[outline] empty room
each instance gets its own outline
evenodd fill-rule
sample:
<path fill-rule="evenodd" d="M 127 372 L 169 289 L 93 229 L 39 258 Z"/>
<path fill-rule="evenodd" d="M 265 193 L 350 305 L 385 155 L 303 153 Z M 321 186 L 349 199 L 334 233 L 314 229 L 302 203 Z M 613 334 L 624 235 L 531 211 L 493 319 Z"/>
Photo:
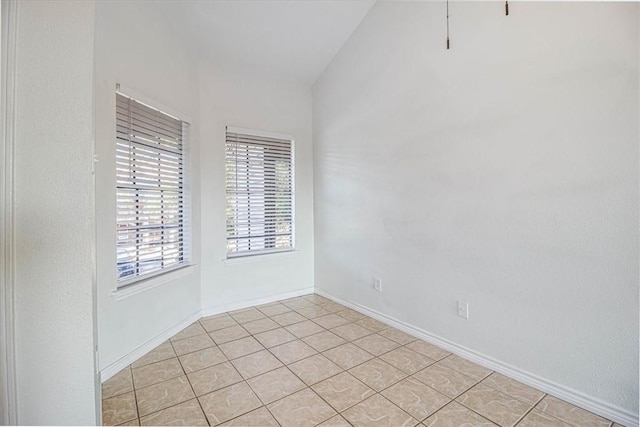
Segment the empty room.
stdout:
<path fill-rule="evenodd" d="M 640 2 L 287 0 L 259 1 L 149 0 L 1 0 L 0 299 L 0 425 L 128 425 L 518 427 L 633 427 L 639 423 L 640 165 Z"/>

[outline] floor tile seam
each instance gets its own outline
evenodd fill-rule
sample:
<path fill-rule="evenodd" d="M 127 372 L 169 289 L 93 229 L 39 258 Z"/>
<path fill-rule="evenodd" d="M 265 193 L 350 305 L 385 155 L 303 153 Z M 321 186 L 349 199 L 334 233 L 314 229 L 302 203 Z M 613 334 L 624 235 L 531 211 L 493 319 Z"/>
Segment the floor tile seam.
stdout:
<path fill-rule="evenodd" d="M 274 322 L 276 326 L 269 329 L 262 330 L 257 332 L 253 332 L 249 331 L 246 327 L 245 329 L 248 332 L 253 335 L 269 332 L 273 330 L 281 328 L 281 326 L 274 321 Z M 269 320 L 271 320 L 270 317 Z"/>
<path fill-rule="evenodd" d="M 499 427 L 500 425 L 496 422 L 493 421 L 486 416 L 471 408 L 459 402 L 454 399 L 451 400 L 437 411 L 432 414 L 433 415 L 442 409 L 446 406 L 450 405 L 452 403 L 456 403 L 464 408 L 484 419 L 490 422 Z M 516 423 L 512 426 L 516 427 Z"/>
<path fill-rule="evenodd" d="M 215 347 L 219 347 L 215 342 L 212 337 L 208 337 L 212 340 L 213 344 L 214 345 L 206 346 L 208 347 L 199 348 L 195 350 L 190 350 L 184 353 L 182 353 L 178 355 L 177 352 L 175 357 L 179 357 L 178 358 L 186 355 L 189 354 L 204 350 L 210 348 Z M 155 363 L 157 362 L 152 362 Z"/>
<path fill-rule="evenodd" d="M 314 382 L 313 384 L 309 384 L 291 369 L 290 370 L 289 365 L 284 365 L 297 377 L 309 388 L 325 380 L 333 377 L 340 374 L 341 373 L 347 371 L 336 365 L 337 367 L 341 369 L 341 372 L 339 372 L 321 380 Z M 321 352 L 316 354 L 308 357 L 295 362 L 294 363 L 304 360 L 317 355 L 321 355 Z M 332 360 L 331 363 L 333 363 Z"/>
<path fill-rule="evenodd" d="M 270 315 L 266 313 L 259 308 L 255 308 L 258 310 L 264 315 L 270 318 L 274 316 L 291 312 L 293 312 L 296 310 L 293 310 L 281 304 L 282 305 L 286 308 L 287 308 L 287 311 L 273 315 Z"/>
<path fill-rule="evenodd" d="M 137 395 L 135 391 L 135 387 L 133 379 L 133 374 L 132 369 L 130 369 L 131 373 L 132 386 L 133 384 L 134 386 L 134 390 L 132 390 L 134 401 L 136 417 L 126 421 L 122 422 L 124 423 L 119 423 L 122 424 L 128 422 L 134 419 L 138 419 L 138 424 L 140 424 L 140 418 L 141 418 L 138 406 L 137 399 Z"/>
<path fill-rule="evenodd" d="M 196 400 L 202 411 L 206 421 L 210 425 L 207 418 L 205 413 L 201 406 L 197 396 L 193 397 L 178 403 L 176 403 L 143 416 L 139 417 L 139 419 L 144 418 L 142 417 L 146 418 L 157 413 L 180 405 L 190 401 L 192 400 Z"/>
<path fill-rule="evenodd" d="M 201 335 L 208 334 L 208 333 L 205 329 L 204 332 L 199 332 L 195 334 L 186 337 L 175 339 L 174 340 L 173 336 L 168 339 L 167 341 L 171 342 L 180 341 L 191 338 Z M 176 335 L 180 333 L 179 331 Z"/>
<path fill-rule="evenodd" d="M 263 405 L 250 411 L 246 413 L 233 418 L 224 422 L 230 422 L 250 413 L 258 410 L 262 408 L 264 408 L 271 416 L 276 422 L 279 425 L 277 426 L 281 426 L 281 425 L 277 420 L 273 414 L 268 408 L 267 405 L 263 404 Z"/>
<path fill-rule="evenodd" d="M 421 382 L 422 381 L 417 381 L 421 384 L 450 400 L 444 405 L 443 405 L 431 414 L 421 420 L 419 420 L 418 424 L 422 422 L 425 419 L 434 414 L 448 404 L 453 401 L 450 397 Z M 391 384 L 377 392 L 379 394 L 383 397 L 391 402 L 395 405 L 399 407 L 400 406 L 396 404 L 390 399 L 383 395 L 382 392 L 387 390 L 392 387 L 407 379 L 413 377 L 410 375 L 408 375 L 403 378 Z M 401 408 L 404 412 L 409 413 Z M 414 418 L 416 418 L 413 415 L 409 414 Z M 418 380 L 414 378 L 416 381 Z"/>
<path fill-rule="evenodd" d="M 545 397 L 549 396 L 557 399 L 570 405 L 574 407 L 585 411 L 593 415 L 601 418 L 608 422 L 609 422 L 609 427 L 613 426 L 614 422 L 611 420 L 607 419 L 588 410 L 583 408 L 576 405 L 573 405 L 545 392 L 543 397 L 540 398 L 529 412 L 532 412 Z M 574 423 L 560 418 L 554 415 L 541 410 L 539 411 L 549 416 L 573 427 L 582 427 L 578 424 L 574 424 Z"/>
<path fill-rule="evenodd" d="M 407 374 L 403 371 L 393 366 L 387 362 L 374 355 L 373 354 L 374 357 L 356 365 L 344 371 L 347 372 L 361 366 L 376 359 L 378 359 L 382 362 L 391 366 L 396 369 L 400 370 L 402 373 L 406 375 L 403 379 L 411 375 Z"/>
<path fill-rule="evenodd" d="M 166 378 L 160 381 L 153 383 L 148 384 L 141 387 L 136 387 L 134 381 L 134 390 L 140 390 L 159 384 L 163 383 L 167 381 L 173 380 L 182 376 L 186 376 L 186 375 L 183 370 L 181 374 L 173 376 L 169 378 Z"/>
<path fill-rule="evenodd" d="M 271 319 L 275 322 L 282 328 L 286 328 L 297 324 L 302 323 L 306 321 L 313 321 L 301 315 L 305 320 L 298 321 L 290 324 L 284 325 L 281 324 L 281 323 L 274 319 Z M 318 326 L 320 326 L 319 324 Z"/>
<path fill-rule="evenodd" d="M 378 394 L 378 392 L 363 382 L 358 378 L 354 376 L 345 370 L 341 372 L 336 374 L 315 383 L 311 386 L 307 386 L 322 399 L 330 406 L 340 415 L 344 412 L 362 402 L 372 397 L 376 394 Z M 312 387 L 337 376 L 346 373 L 352 376 L 356 380 L 365 386 L 374 393 L 365 399 L 362 400 L 340 411 L 332 405 L 321 396 L 319 392 L 315 391 Z"/>
<path fill-rule="evenodd" d="M 141 359 L 159 346 L 158 346 L 153 349 L 128 365 L 132 370 L 135 369 L 142 367 L 147 366 L 151 364 L 164 361 L 170 359 L 174 357 L 178 357 L 173 349 L 173 346 L 171 347 L 174 352 L 174 355 L 170 357 L 163 359 L 145 363 L 141 365 L 137 366 L 132 366 L 139 361 Z M 169 343 L 169 340 L 167 340 L 166 343 Z"/>
<path fill-rule="evenodd" d="M 328 329 L 323 327 L 323 326 L 318 324 L 314 322 L 310 319 L 306 319 L 306 320 L 289 325 L 286 326 L 285 329 L 296 324 L 298 324 L 303 323 L 308 321 L 313 323 L 315 325 L 323 329 L 323 331 L 317 332 L 318 333 L 320 333 L 328 330 Z M 311 335 L 315 335 L 316 333 L 313 333 L 315 334 L 311 334 Z M 293 333 L 289 331 L 291 333 L 294 335 Z M 301 337 L 303 338 L 307 337 L 305 336 L 306 337 Z M 307 336 L 311 336 L 309 335 L 307 335 Z M 300 337 L 299 339 L 301 339 Z"/>
<path fill-rule="evenodd" d="M 258 399 L 262 404 L 262 402 L 250 386 L 247 381 L 248 380 L 242 380 L 233 384 L 224 387 L 206 394 L 196 398 L 199 402 L 200 398 L 208 395 L 225 389 L 239 384 L 244 382 L 251 391 Z M 216 424 L 213 424 L 209 419 L 204 411 L 205 417 L 210 426 L 219 425 L 230 421 L 234 419 L 245 415 L 255 410 L 256 410 L 265 405 L 260 406 L 256 407 L 240 414 L 234 417 Z"/>
<path fill-rule="evenodd" d="M 202 371 L 209 368 L 228 362 L 230 362 L 230 360 L 222 353 L 225 358 L 225 360 L 213 364 L 205 367 L 203 368 L 196 369 L 188 373 L 186 373 L 187 377 L 192 374 L 198 372 Z M 183 362 L 181 361 L 180 361 L 181 363 Z M 184 365 L 183 368 L 184 370 Z"/>
<path fill-rule="evenodd" d="M 356 322 L 351 322 L 334 328 L 328 329 L 326 330 L 348 341 L 349 342 L 353 342 L 362 338 L 364 338 L 369 336 L 375 333 L 376 332 L 371 332 L 367 334 L 354 339 L 348 339 L 342 336 L 335 332 L 333 332 L 333 330 L 343 326 L 347 326 L 347 325 L 355 323 Z"/>
<path fill-rule="evenodd" d="M 296 340 L 293 340 L 288 342 L 271 347 L 266 349 L 268 351 L 285 366 L 289 367 L 289 365 L 291 365 L 307 359 L 322 353 L 317 351 L 314 347 L 309 346 L 317 353 L 302 358 L 290 363 L 286 363 L 280 359 L 277 355 L 272 352 L 271 349 L 291 342 L 296 341 Z M 300 339 L 296 339 L 300 341 L 303 341 Z"/>
<path fill-rule="evenodd" d="M 544 398 L 547 394 L 545 392 L 542 397 L 541 397 L 526 411 L 525 412 L 513 425 L 513 426 L 517 426 L 520 422 L 521 423 L 524 418 L 535 409 L 535 408 Z M 557 418 L 552 416 L 552 418 L 560 420 Z"/>
<path fill-rule="evenodd" d="M 204 408 L 202 407 L 202 403 L 200 403 L 200 399 L 198 399 L 198 395 L 193 387 L 193 384 L 191 384 L 191 379 L 189 378 L 189 374 L 187 374 L 187 371 L 182 363 L 182 359 L 181 361 L 179 357 L 177 362 L 180 362 L 180 366 L 181 366 L 188 383 L 189 383 L 189 387 L 191 387 L 191 391 L 193 392 L 194 399 L 198 402 L 198 406 L 199 406 L 201 411 L 203 416 L 204 414 L 204 418 L 207 423 L 207 424 L 211 425 L 208 418 L 206 413 L 204 412 Z M 221 362 L 213 366 L 216 366 L 226 362 Z M 194 372 L 197 372 L 208 368 L 204 368 Z M 184 401 L 188 403 L 188 400 Z M 222 350 L 219 351 L 222 352 Z M 193 372 L 189 372 L 192 373 L 194 373 Z"/>
<path fill-rule="evenodd" d="M 136 390 L 141 389 L 157 384 L 170 380 L 174 379 L 183 375 L 187 375 L 183 365 L 178 356 L 170 358 L 160 361 L 155 362 L 142 366 L 135 368 L 131 368 L 132 382 L 135 391 Z M 163 379 L 163 380 L 140 387 L 136 386 L 135 376 L 133 374 L 134 370 L 149 366 L 156 363 L 161 363 L 166 362 L 174 358 L 177 360 L 182 370 L 182 374 Z"/>
<path fill-rule="evenodd" d="M 484 380 L 494 373 L 495 373 L 495 371 L 485 368 L 480 365 L 477 365 L 489 370 L 489 373 L 483 376 L 478 380 L 478 379 L 461 370 L 460 369 L 449 366 L 442 364 L 440 365 L 442 366 L 451 369 L 468 377 L 479 381 L 483 381 Z M 452 353 L 450 353 L 450 354 L 437 361 L 436 363 L 439 363 L 450 357 L 455 356 L 471 363 L 475 363 L 467 359 L 460 356 L 458 356 Z M 512 378 L 506 377 L 510 379 Z"/>
<path fill-rule="evenodd" d="M 170 405 L 154 411 L 147 414 L 141 415 L 138 410 L 138 419 L 146 418 L 147 417 L 158 412 L 162 411 L 166 409 L 172 408 L 186 402 L 190 400 L 197 399 L 197 397 L 194 392 L 194 396 L 182 401 Z M 137 394 L 136 396 L 136 406 L 137 404 Z"/>
<path fill-rule="evenodd" d="M 379 395 L 383 398 L 389 402 L 398 409 L 412 418 L 417 420 L 418 419 L 417 418 L 410 414 L 405 410 L 400 407 L 394 402 L 382 394 L 382 391 L 383 391 L 390 387 L 387 387 L 379 392 L 374 390 L 374 394 L 366 399 L 365 399 L 357 404 L 359 404 L 370 399 L 371 399 L 377 395 Z M 343 412 L 345 412 L 352 407 L 358 405 L 356 404 L 349 408 L 344 410 Z M 419 420 L 418 421 L 415 425 L 416 426 L 422 422 L 423 421 Z M 343 418 L 345 418 L 346 419 L 347 418 L 343 416 Z M 342 412 L 339 414 L 342 415 Z M 394 383 L 394 385 L 396 384 L 398 383 Z"/>
<path fill-rule="evenodd" d="M 496 372 L 492 370 L 492 373 L 486 376 L 471 387 L 472 388 L 480 384 L 495 391 L 499 392 L 526 405 L 531 405 L 531 402 L 525 401 L 518 397 L 510 394 L 506 391 L 497 388 L 484 383 L 485 380 L 491 375 Z M 548 394 L 536 388 L 528 386 L 526 384 L 522 384 L 527 387 L 531 388 L 541 393 L 542 393 L 542 397 L 538 398 L 533 405 L 534 406 L 530 409 L 534 409 Z M 517 381 L 509 377 L 504 376 L 510 380 Z M 471 389 L 469 387 L 465 392 Z M 554 418 L 559 419 L 555 415 Z"/>
<path fill-rule="evenodd" d="M 456 399 L 473 388 L 481 384 L 485 387 L 489 388 L 504 395 L 521 403 L 527 405 L 533 405 L 527 410 L 525 415 L 535 408 L 548 394 L 534 388 L 536 390 L 544 394 L 539 398 L 533 404 L 522 399 L 512 395 L 503 390 L 488 385 L 483 383 L 491 374 L 489 374 L 482 379 L 477 381 L 476 383 L 457 396 L 456 395 Z M 553 418 L 561 420 L 553 415 Z M 565 421 L 562 421 L 568 424 L 572 424 Z M 579 425 L 575 427 L 580 427 Z M 521 420 L 518 420 L 519 423 Z"/>
<path fill-rule="evenodd" d="M 463 375 L 464 377 L 474 381 L 473 385 L 467 388 L 462 392 L 458 394 L 455 398 L 459 397 L 460 395 L 479 384 L 481 382 L 485 380 L 488 376 L 480 380 L 477 379 L 469 376 L 463 373 L 452 368 L 451 368 L 444 366 L 444 368 L 449 369 L 453 371 L 458 374 Z M 438 361 L 435 361 L 435 362 L 429 365 L 413 374 L 411 374 L 412 376 L 431 367 L 432 367 L 438 363 Z M 423 381 L 416 377 L 417 381 L 423 382 Z M 443 365 L 439 365 L 437 366 L 441 366 Z M 493 387 L 489 387 L 492 388 L 493 390 Z M 496 390 L 499 391 L 501 390 Z"/>
<path fill-rule="evenodd" d="M 240 324 L 234 320 L 234 325 L 227 326 L 219 328 L 208 330 L 202 323 L 202 319 L 204 318 L 202 318 L 199 320 L 198 321 L 207 334 L 210 334 L 214 332 L 232 327 L 236 326 L 240 326 Z"/>
<path fill-rule="evenodd" d="M 283 363 L 278 359 L 278 362 L 282 364 L 281 365 L 269 370 L 262 372 L 259 374 L 246 378 L 239 372 L 237 368 L 232 362 L 233 361 L 229 361 L 233 366 L 236 371 L 238 371 L 238 372 L 245 382 L 246 381 L 255 378 L 262 375 L 276 370 L 282 367 L 287 365 Z M 270 352 L 269 353 L 277 359 L 277 357 Z M 268 351 L 268 348 L 264 350 Z M 233 359 L 236 360 L 238 359 Z"/>
<path fill-rule="evenodd" d="M 202 405 L 194 388 L 183 364 L 182 365 L 182 361 L 178 358 L 178 360 L 182 368 L 188 383 L 193 393 L 194 397 L 200 408 L 207 424 L 211 425 Z M 223 363 L 225 362 L 220 362 Z"/>
<path fill-rule="evenodd" d="M 318 353 L 320 353 L 320 354 L 338 347 L 347 343 L 349 343 L 349 341 L 345 341 L 345 342 L 326 349 L 321 351 L 319 350 L 318 350 L 310 344 L 304 341 L 304 339 L 299 339 L 302 341 L 306 344 L 312 348 Z M 309 337 L 304 337 L 307 338 Z"/>
<path fill-rule="evenodd" d="M 379 392 L 381 393 L 398 384 L 401 382 L 406 380 L 410 378 L 420 383 L 420 385 L 424 386 L 449 400 L 444 406 L 445 406 L 456 399 L 451 398 L 445 394 L 430 386 L 424 383 L 423 383 L 410 375 L 396 382 L 391 385 L 386 387 Z"/>
<path fill-rule="evenodd" d="M 246 356 L 249 356 L 262 351 L 266 350 L 268 349 L 264 347 L 262 348 L 254 351 L 248 352 L 250 353 L 243 354 L 240 356 L 235 357 L 231 358 L 225 354 L 223 353 L 229 362 L 230 361 L 231 361 L 239 359 Z"/>
<path fill-rule="evenodd" d="M 106 398 L 103 398 L 102 401 L 103 402 L 106 400 L 108 400 L 122 395 L 130 392 L 134 392 L 135 390 L 135 388 L 132 388 L 132 389 L 117 393 L 117 394 L 110 396 Z"/>
<path fill-rule="evenodd" d="M 334 410 L 337 414 L 341 413 L 335 408 L 328 402 L 318 393 L 312 388 L 312 386 L 342 373 L 347 371 L 343 371 L 325 379 L 318 381 L 311 385 L 308 384 L 299 376 L 291 369 L 290 369 L 288 365 L 285 365 L 288 371 L 294 375 L 294 376 L 306 387 L 296 392 L 282 398 L 272 401 L 269 405 L 278 401 L 286 398 L 296 393 L 303 391 L 307 388 L 315 394 Z M 319 424 L 331 418 L 330 417 L 324 420 L 317 424 Z M 277 419 L 274 415 L 274 419 L 278 420 Z"/>
<path fill-rule="evenodd" d="M 365 351 L 366 351 L 376 357 L 380 357 L 381 356 L 389 353 L 401 347 L 401 346 L 396 347 L 392 349 L 376 355 L 372 353 L 366 349 L 357 344 L 353 341 L 352 342 L 353 344 L 359 348 Z"/>
<path fill-rule="evenodd" d="M 120 396 L 129 392 L 135 391 L 135 386 L 133 380 L 133 376 L 132 369 L 129 364 L 127 367 L 117 373 L 119 374 L 125 370 L 125 369 L 129 369 L 131 376 L 131 387 L 133 387 L 129 390 L 122 391 L 110 396 L 105 398 L 103 393 L 101 393 L 103 397 L 101 398 L 102 402 L 105 402 L 104 401 L 115 397 Z M 103 387 L 104 383 L 100 385 Z"/>
<path fill-rule="evenodd" d="M 313 393 L 332 409 L 336 414 L 332 415 L 316 424 L 317 425 L 321 424 L 326 421 L 337 415 L 341 413 L 328 402 L 318 393 L 312 389 L 312 386 L 305 383 L 302 379 L 298 377 L 306 387 L 296 392 L 282 398 L 274 401 L 269 404 L 270 405 L 279 401 L 287 398 L 297 393 L 304 391 L 305 389 L 309 389 Z M 317 381 L 319 382 L 312 384 L 314 385 L 322 381 Z M 274 419 L 278 420 L 274 415 Z"/>
<path fill-rule="evenodd" d="M 180 377 L 180 375 L 162 380 L 155 383 L 149 384 L 143 387 L 136 387 L 136 379 L 133 374 L 133 370 L 136 369 L 147 367 L 156 363 L 162 363 L 172 359 L 177 359 L 181 370 L 182 368 L 182 374 L 186 376 L 187 375 L 184 371 L 184 368 L 180 359 L 177 355 L 176 350 L 171 341 L 171 338 L 165 342 L 168 342 L 175 355 L 174 357 L 170 357 L 166 359 L 153 362 L 149 363 L 145 365 L 135 367 L 135 369 L 132 365 L 128 365 L 131 367 L 131 382 L 133 386 L 134 391 L 149 387 L 158 384 Z M 137 408 L 137 398 L 136 396 L 136 410 Z"/>
<path fill-rule="evenodd" d="M 138 406 L 137 399 L 137 390 L 139 390 L 169 381 L 173 380 L 176 378 L 180 378 L 182 375 L 175 377 L 144 387 L 139 388 L 135 388 L 135 380 L 134 385 L 136 403 L 136 407 L 138 415 L 138 419 L 141 420 L 143 417 L 140 413 Z M 193 399 L 197 400 L 197 396 L 180 360 L 178 356 L 177 358 L 183 372 L 183 374 L 193 393 Z M 144 415 L 144 417 L 148 417 L 148 416 L 169 408 L 179 405 L 192 399 L 188 399 L 175 404 L 174 404 L 150 413 Z M 175 348 L 173 348 L 173 344 L 169 341 L 174 351 L 175 353 Z M 205 417 L 206 420 L 206 414 Z"/>
<path fill-rule="evenodd" d="M 457 400 L 460 396 L 468 391 L 480 383 L 481 381 L 476 380 L 472 378 L 468 377 L 469 378 L 475 381 L 474 383 L 453 397 L 450 397 L 451 401 L 452 400 L 455 400 L 457 403 Z M 411 376 L 413 377 L 420 382 L 430 387 L 435 389 L 434 387 L 430 386 L 423 381 L 418 378 L 414 376 L 415 374 Z M 439 391 L 442 395 L 443 394 L 445 393 Z M 450 396 L 444 394 L 448 397 Z M 437 389 L 435 390 L 438 391 Z"/>
<path fill-rule="evenodd" d="M 499 423 L 491 419 L 486 415 L 481 414 L 478 410 L 472 408 L 464 403 L 457 400 L 460 396 L 470 390 L 474 387 L 480 383 L 480 380 L 478 382 L 461 393 L 452 400 L 459 404 L 468 410 L 495 424 L 499 426 Z M 530 412 L 534 409 L 538 402 L 544 398 L 544 396 L 526 411 L 524 415 L 517 419 L 518 420 L 511 425 L 514 427 L 516 427 L 519 422 Z M 522 403 L 526 403 L 520 401 L 517 399 L 515 399 Z M 529 402 L 525 404 L 530 405 Z"/>

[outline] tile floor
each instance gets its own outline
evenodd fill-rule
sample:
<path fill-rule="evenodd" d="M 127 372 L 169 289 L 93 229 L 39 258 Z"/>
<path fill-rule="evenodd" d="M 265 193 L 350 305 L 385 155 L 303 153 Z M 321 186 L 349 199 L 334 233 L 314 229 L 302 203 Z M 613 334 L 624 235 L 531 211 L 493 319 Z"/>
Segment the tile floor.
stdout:
<path fill-rule="evenodd" d="M 105 425 L 157 425 L 298 426 L 416 426 L 549 426 L 610 427 L 612 422 L 459 357 L 320 296 L 312 294 L 304 296 L 200 319 L 107 381 L 103 385 L 103 421 Z"/>

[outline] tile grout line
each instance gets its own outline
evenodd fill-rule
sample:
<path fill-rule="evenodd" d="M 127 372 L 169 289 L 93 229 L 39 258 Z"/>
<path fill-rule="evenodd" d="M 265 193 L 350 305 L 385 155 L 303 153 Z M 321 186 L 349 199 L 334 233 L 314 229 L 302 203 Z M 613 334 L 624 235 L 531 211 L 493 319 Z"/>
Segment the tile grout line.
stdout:
<path fill-rule="evenodd" d="M 177 357 L 179 363 L 182 369 L 186 379 L 193 393 L 195 399 L 208 425 L 212 425 L 211 424 L 207 415 L 197 395 L 189 377 L 179 357 Z M 171 341 L 171 345 L 175 353 L 175 347 L 173 347 L 173 343 Z M 183 403 L 185 402 L 180 402 Z"/>
<path fill-rule="evenodd" d="M 538 404 L 545 398 L 547 394 L 545 393 L 527 410 L 523 415 L 521 415 L 512 426 L 517 426 L 529 413 L 533 411 Z M 509 396 L 513 398 L 515 397 L 511 396 Z"/>
<path fill-rule="evenodd" d="M 339 313 L 347 311 L 354 311 L 348 307 L 340 305 L 344 308 L 342 309 L 331 311 L 322 306 L 330 305 L 334 308 L 337 303 L 327 299 L 322 302 L 318 303 L 307 297 L 315 296 L 316 294 L 305 295 L 265 304 L 263 308 L 271 306 L 281 305 L 287 309 L 287 311 L 270 316 L 262 311 L 258 306 L 254 306 L 239 310 L 233 310 L 237 314 L 254 310 L 264 317 L 246 321 L 241 323 L 229 312 L 222 313 L 212 316 L 202 317 L 195 322 L 204 330 L 204 333 L 198 332 L 193 335 L 175 340 L 171 337 L 165 342 L 169 342 L 177 359 L 193 393 L 195 398 L 198 402 L 200 409 L 205 416 L 206 421 L 210 424 L 209 420 L 205 413 L 199 398 L 196 394 L 180 357 L 213 348 L 217 348 L 226 360 L 204 368 L 198 369 L 190 373 L 198 372 L 223 363 L 229 362 L 233 368 L 237 371 L 233 361 L 246 356 L 265 350 L 282 365 L 277 367 L 253 376 L 249 378 L 244 378 L 241 374 L 242 380 L 238 382 L 203 395 L 204 396 L 232 386 L 244 382 L 255 395 L 255 392 L 248 381 L 252 379 L 284 367 L 302 383 L 305 387 L 302 389 L 269 403 L 270 404 L 277 402 L 303 390 L 308 389 L 318 397 L 344 419 L 343 413 L 357 405 L 373 397 L 377 394 L 391 403 L 400 410 L 414 419 L 418 420 L 418 424 L 445 408 L 453 402 L 461 405 L 471 412 L 487 420 L 487 417 L 468 407 L 463 403 L 456 401 L 461 396 L 482 383 L 486 387 L 524 404 L 530 405 L 529 409 L 526 411 L 515 421 L 514 426 L 522 422 L 523 419 L 535 409 L 538 405 L 548 394 L 544 393 L 535 403 L 531 404 L 500 390 L 483 383 L 489 377 L 496 372 L 491 370 L 488 374 L 478 380 L 455 368 L 439 363 L 453 355 L 451 353 L 435 361 L 422 369 L 410 374 L 380 358 L 389 353 L 403 348 L 415 352 L 421 356 L 430 359 L 432 358 L 407 346 L 421 339 L 408 334 L 413 340 L 404 344 L 386 336 L 381 334 L 382 331 L 395 328 L 378 321 L 384 328 L 373 330 L 359 323 L 357 323 L 370 318 L 365 315 L 352 321 L 353 317 L 349 318 L 340 316 Z M 375 393 L 371 396 L 341 411 L 339 411 L 328 402 L 311 387 L 343 373 L 354 375 L 348 371 L 376 359 L 380 362 L 387 364 L 400 371 L 405 375 L 403 378 L 387 386 L 379 391 L 374 390 L 365 383 L 364 384 Z M 382 394 L 384 391 L 409 378 L 417 381 L 421 384 L 429 389 L 441 394 L 448 399 L 448 402 L 438 408 L 422 419 L 417 419 L 394 402 Z M 377 335 L 393 342 L 397 347 L 379 354 L 361 363 L 345 369 L 338 365 L 326 356 L 325 353 L 343 345 L 350 344 L 354 345 L 366 353 L 370 354 L 370 352 L 354 342 L 373 335 Z M 438 364 L 475 380 L 473 384 L 452 398 L 442 393 L 415 377 L 416 373 Z M 323 356 L 340 368 L 340 372 L 309 385 L 290 369 L 290 365 L 318 355 Z M 312 348 L 316 353 L 302 358 L 290 363 L 286 363 L 275 354 L 272 349 L 294 341 L 298 341 Z M 244 339 L 250 337 L 259 343 L 263 348 L 232 359 L 229 358 L 220 347 L 220 345 Z M 173 342 L 187 339 L 204 334 L 212 341 L 214 345 L 193 351 L 189 351 L 178 356 Z M 325 332 L 329 332 L 341 338 L 344 342 L 320 351 L 303 340 L 305 339 Z M 289 333 L 294 335 L 295 339 L 267 347 L 255 337 L 257 335 L 278 329 L 283 329 Z M 223 329 L 229 328 L 238 326 L 248 334 L 248 336 L 233 339 L 220 344 L 213 338 L 212 333 Z M 209 331 L 202 325 L 201 320 L 225 314 L 235 322 L 235 325 Z M 349 340 L 333 332 L 333 330 L 345 325 L 356 325 L 365 329 L 370 332 L 363 336 Z M 299 337 L 286 328 L 308 321 L 322 329 L 322 330 L 313 334 Z M 152 362 L 134 368 L 133 363 L 128 366 L 130 373 L 133 386 L 134 399 L 138 422 L 141 418 L 138 406 L 137 395 L 138 388 L 133 377 L 133 373 L 134 369 L 145 367 L 157 363 L 166 362 L 174 357 Z M 251 333 L 244 325 L 249 323 L 261 321 L 262 320 L 269 320 L 279 326 L 277 327 L 254 333 Z M 346 323 L 329 328 L 327 328 L 313 320 L 330 315 L 336 315 L 347 321 Z M 302 320 L 286 325 L 280 323 L 272 318 L 286 313 L 294 313 L 307 320 Z M 233 420 L 261 408 L 265 408 L 272 417 L 277 420 L 273 414 L 262 401 L 262 399 L 258 398 L 262 405 L 228 420 L 226 422 Z M 283 301 L 295 301 L 301 298 L 309 304 L 295 309 L 282 302 Z M 190 400 L 186 400 L 159 410 L 145 416 L 145 417 L 161 411 L 181 404 Z M 175 379 L 174 377 L 140 388 L 141 389 Z M 308 315 L 299 312 L 298 310 L 312 309 Z M 328 312 L 317 316 L 318 309 L 323 309 Z M 547 415 L 562 422 L 566 422 L 550 414 L 544 413 Z M 124 392 L 108 397 L 110 398 L 122 395 L 128 392 Z M 612 427 L 613 423 L 608 419 L 609 427 Z M 355 379 L 362 383 L 362 380 L 354 376 Z M 332 416 L 321 422 L 322 423 L 334 417 Z M 347 423 L 351 424 L 347 419 Z M 461 358 L 466 361 L 467 359 Z M 509 377 L 506 378 L 513 380 Z"/>

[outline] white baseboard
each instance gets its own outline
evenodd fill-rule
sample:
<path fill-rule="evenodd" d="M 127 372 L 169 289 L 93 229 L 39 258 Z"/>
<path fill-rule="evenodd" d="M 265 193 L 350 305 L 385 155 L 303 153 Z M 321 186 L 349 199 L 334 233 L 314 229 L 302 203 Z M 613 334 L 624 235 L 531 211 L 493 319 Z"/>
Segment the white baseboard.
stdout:
<path fill-rule="evenodd" d="M 202 317 L 214 315 L 227 312 L 241 309 L 259 305 L 266 304 L 280 300 L 297 297 L 303 295 L 314 293 L 314 287 L 308 287 L 297 290 L 279 294 L 277 294 L 266 297 L 254 299 L 228 304 L 210 307 L 202 310 Z"/>
<path fill-rule="evenodd" d="M 638 415 L 620 407 L 585 394 L 579 391 L 551 381 L 470 349 L 384 314 L 352 302 L 344 300 L 321 289 L 315 288 L 315 293 L 334 301 L 425 341 L 429 342 L 451 352 L 492 370 L 500 373 L 563 400 L 618 423 L 628 427 L 638 426 L 639 419 Z"/>
<path fill-rule="evenodd" d="M 176 325 L 164 331 L 152 339 L 148 341 L 131 352 L 112 363 L 100 371 L 100 381 L 103 383 L 114 375 L 152 350 L 202 317 L 200 311 L 197 311 Z"/>
<path fill-rule="evenodd" d="M 168 329 L 134 350 L 106 367 L 100 371 L 100 380 L 102 383 L 110 378 L 158 346 L 202 317 L 218 314 L 226 312 L 268 303 L 309 294 L 314 292 L 314 287 L 308 287 L 302 289 L 261 298 L 253 299 L 230 304 L 211 307 L 194 313 L 190 316 L 178 324 Z"/>

